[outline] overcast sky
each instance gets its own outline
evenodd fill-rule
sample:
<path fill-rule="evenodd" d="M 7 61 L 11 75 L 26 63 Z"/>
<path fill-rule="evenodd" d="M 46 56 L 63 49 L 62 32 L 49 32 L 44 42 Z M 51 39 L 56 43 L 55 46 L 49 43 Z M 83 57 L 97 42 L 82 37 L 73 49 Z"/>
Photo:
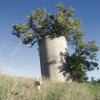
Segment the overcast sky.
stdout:
<path fill-rule="evenodd" d="M 41 76 L 40 71 L 40 64 L 38 50 L 38 46 L 36 43 L 33 48 L 27 48 L 23 45 L 19 46 L 19 47 L 16 52 L 16 49 L 20 42 L 16 37 L 12 35 L 12 26 L 13 24 L 17 24 L 22 22 L 26 23 L 28 21 L 27 17 L 31 12 L 31 11 L 36 9 L 37 7 L 40 8 L 46 8 L 47 11 L 51 13 L 49 14 L 54 14 L 56 13 L 55 4 L 60 3 L 64 4 L 67 8 L 68 7 L 70 6 L 75 8 L 76 10 L 74 17 L 81 18 L 83 22 L 82 27 L 86 32 L 84 38 L 87 41 L 92 40 L 96 40 L 97 42 L 97 44 L 100 48 L 100 0 L 0 0 L 0 71 L 7 74 L 24 77 L 39 77 Z M 96 70 L 92 72 L 87 73 L 89 77 L 93 77 L 100 78 L 100 71 Z M 99 67 L 100 65 L 100 50 L 98 53 L 98 57 Z"/>

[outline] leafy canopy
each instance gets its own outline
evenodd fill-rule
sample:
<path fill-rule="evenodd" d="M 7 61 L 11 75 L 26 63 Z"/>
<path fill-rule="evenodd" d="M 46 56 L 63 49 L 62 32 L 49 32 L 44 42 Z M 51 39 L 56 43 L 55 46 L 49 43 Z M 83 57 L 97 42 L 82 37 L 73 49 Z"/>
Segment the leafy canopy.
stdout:
<path fill-rule="evenodd" d="M 21 38 L 22 42 L 22 43 L 27 44 L 31 44 L 33 46 L 36 41 L 37 43 L 39 39 L 43 38 L 43 37 L 48 35 L 52 38 L 61 36 L 65 36 L 68 41 L 72 38 L 74 34 L 81 34 L 78 32 L 82 31 L 80 29 L 81 20 L 79 19 L 75 19 L 70 17 L 73 15 L 74 15 L 75 10 L 73 8 L 69 7 L 70 8 L 66 8 L 61 4 L 57 4 L 56 7 L 58 10 L 58 11 L 55 15 L 51 15 L 48 13 L 47 13 L 45 9 L 41 9 L 37 8 L 35 12 L 33 10 L 29 17 L 28 18 L 28 23 L 26 24 L 22 23 L 15 25 L 13 25 L 13 35 L 15 35 L 19 38 Z"/>
<path fill-rule="evenodd" d="M 56 7 L 58 10 L 58 11 L 55 15 L 51 15 L 48 13 L 47 13 L 45 9 L 41 9 L 37 8 L 35 12 L 33 11 L 28 18 L 28 23 L 26 24 L 22 23 L 15 25 L 13 25 L 13 35 L 15 35 L 22 40 L 22 43 L 26 45 L 27 44 L 31 44 L 31 47 L 37 42 L 44 37 L 48 35 L 51 38 L 59 37 L 64 35 L 69 44 L 70 45 L 74 47 L 74 53 L 70 55 L 67 53 L 66 57 L 66 61 L 67 67 L 65 67 L 66 71 L 65 71 L 66 73 L 69 72 L 74 81 L 82 82 L 86 80 L 87 79 L 86 72 L 89 71 L 94 70 L 94 68 L 97 68 L 98 70 L 98 65 L 96 61 L 96 56 L 97 58 L 96 52 L 100 49 L 96 46 L 96 42 L 94 41 L 90 41 L 87 43 L 83 40 L 84 32 L 81 28 L 81 23 L 82 23 L 80 19 L 76 18 L 72 18 L 73 14 L 74 16 L 75 11 L 73 8 L 69 7 L 70 8 L 66 8 L 61 4 L 57 4 Z"/>
<path fill-rule="evenodd" d="M 77 44 L 77 46 L 75 48 L 74 54 L 73 52 L 71 55 L 67 54 L 66 57 L 67 66 L 65 66 L 66 72 L 69 72 L 73 80 L 79 82 L 83 82 L 87 80 L 88 78 L 86 74 L 87 71 L 91 71 L 95 69 L 96 68 L 99 70 L 98 64 L 96 60 L 97 60 L 97 57 L 96 52 L 98 51 L 98 47 L 96 46 L 96 42 L 94 41 L 90 41 L 92 42 L 88 42 L 87 45 L 84 41 L 84 45 L 82 42 L 81 45 Z"/>

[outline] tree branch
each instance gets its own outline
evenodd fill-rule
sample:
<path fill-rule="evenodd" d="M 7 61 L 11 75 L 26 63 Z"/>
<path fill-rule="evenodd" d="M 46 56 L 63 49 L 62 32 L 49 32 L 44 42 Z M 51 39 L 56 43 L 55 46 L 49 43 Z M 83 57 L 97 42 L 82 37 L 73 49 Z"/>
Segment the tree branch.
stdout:
<path fill-rule="evenodd" d="M 31 44 L 30 48 L 37 42 L 40 40 L 37 40 L 32 43 Z"/>

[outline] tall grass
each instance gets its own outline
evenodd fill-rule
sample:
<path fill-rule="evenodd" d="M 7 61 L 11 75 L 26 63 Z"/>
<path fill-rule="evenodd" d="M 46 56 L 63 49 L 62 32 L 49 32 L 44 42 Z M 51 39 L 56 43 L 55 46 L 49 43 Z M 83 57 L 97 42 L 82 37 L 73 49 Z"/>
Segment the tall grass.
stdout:
<path fill-rule="evenodd" d="M 87 86 L 89 85 L 84 84 L 72 83 L 59 83 L 51 82 L 48 80 L 44 80 L 42 85 L 41 88 L 40 92 L 38 92 L 38 91 L 34 84 L 34 79 L 30 79 L 20 78 L 12 77 L 4 75 L 0 75 L 0 100 L 100 100 L 99 98 L 100 96 L 99 97 L 95 99 L 95 98 L 92 92 L 91 93 L 91 89 Z"/>

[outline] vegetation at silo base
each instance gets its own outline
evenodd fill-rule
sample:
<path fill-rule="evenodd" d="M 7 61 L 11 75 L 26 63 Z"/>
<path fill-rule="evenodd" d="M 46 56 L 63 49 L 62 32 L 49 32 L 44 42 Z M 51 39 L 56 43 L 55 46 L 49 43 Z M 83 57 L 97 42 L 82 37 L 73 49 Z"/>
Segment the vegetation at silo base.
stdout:
<path fill-rule="evenodd" d="M 13 77 L 5 75 L 0 75 L 0 100 L 100 100 L 100 84 L 83 83 L 55 83 L 51 82 L 48 80 L 44 80 L 42 86 L 41 85 L 41 90 L 42 91 L 38 92 L 36 87 L 34 85 L 34 79 L 25 78 L 21 78 Z"/>

